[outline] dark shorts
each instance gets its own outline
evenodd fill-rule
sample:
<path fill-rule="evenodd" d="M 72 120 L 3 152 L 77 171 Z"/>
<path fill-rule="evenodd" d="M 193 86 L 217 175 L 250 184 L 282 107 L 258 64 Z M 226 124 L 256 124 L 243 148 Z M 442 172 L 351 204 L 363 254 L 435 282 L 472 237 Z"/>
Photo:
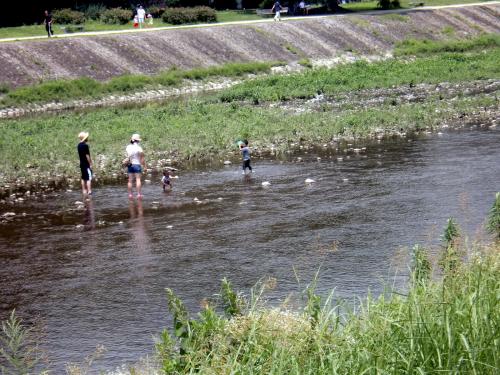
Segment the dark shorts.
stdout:
<path fill-rule="evenodd" d="M 129 174 L 134 173 L 142 173 L 142 168 L 140 164 L 132 164 L 128 166 L 128 172 Z"/>
<path fill-rule="evenodd" d="M 87 181 L 91 181 L 93 176 L 92 171 L 89 167 L 80 167 L 81 169 L 81 176 L 82 180 Z"/>
<path fill-rule="evenodd" d="M 244 171 L 246 168 L 250 168 L 248 169 L 252 170 L 252 168 L 250 164 L 250 159 L 248 160 L 244 160 L 243 162 L 243 166 L 242 167 Z"/>

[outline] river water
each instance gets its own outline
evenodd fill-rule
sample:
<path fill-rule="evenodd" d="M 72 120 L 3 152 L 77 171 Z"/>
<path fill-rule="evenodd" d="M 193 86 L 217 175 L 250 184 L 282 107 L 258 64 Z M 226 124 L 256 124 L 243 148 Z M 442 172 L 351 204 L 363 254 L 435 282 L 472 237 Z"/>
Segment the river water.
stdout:
<path fill-rule="evenodd" d="M 290 293 L 300 291 L 319 269 L 318 289 L 323 295 L 334 289 L 337 296 L 349 299 L 365 295 L 369 289 L 376 294 L 382 291 L 386 282 L 401 286 L 407 274 L 408 249 L 416 243 L 436 245 L 448 217 L 453 216 L 470 239 L 484 236 L 481 229 L 496 191 L 500 190 L 500 129 L 478 130 L 467 129 L 436 135 L 421 135 L 415 138 L 366 143 L 367 151 L 359 154 L 349 152 L 311 151 L 279 161 L 253 159 L 255 172 L 249 180 L 241 176 L 238 165 L 212 170 L 181 171 L 172 193 L 164 195 L 158 183 L 146 184 L 144 202 L 128 201 L 125 185 L 97 187 L 91 202 L 80 208 L 74 202 L 82 198 L 79 192 L 66 192 L 54 197 L 1 209 L 16 212 L 16 219 L 0 226 L 0 318 L 5 319 L 14 307 L 28 322 L 39 316 L 45 328 L 45 343 L 52 369 L 61 374 L 67 362 L 80 362 L 101 343 L 107 350 L 94 369 L 111 369 L 151 353 L 154 335 L 172 324 L 166 306 L 165 287 L 172 288 L 195 314 L 202 300 L 218 292 L 221 278 L 227 277 L 237 289 L 246 292 L 261 278 L 276 278 L 276 288 L 267 295 L 270 303 L 278 303 Z M 305 178 L 315 179 L 315 184 L 305 184 Z M 270 181 L 270 187 L 262 187 L 262 181 Z"/>

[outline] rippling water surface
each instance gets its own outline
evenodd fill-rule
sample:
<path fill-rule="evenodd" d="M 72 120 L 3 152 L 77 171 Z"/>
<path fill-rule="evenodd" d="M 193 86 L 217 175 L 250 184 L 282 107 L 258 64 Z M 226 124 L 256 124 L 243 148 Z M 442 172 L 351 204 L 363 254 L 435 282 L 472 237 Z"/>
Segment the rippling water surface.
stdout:
<path fill-rule="evenodd" d="M 448 217 L 453 216 L 471 239 L 482 235 L 481 228 L 496 191 L 500 190 L 500 130 L 491 130 L 453 132 L 407 140 L 389 141 L 367 145 L 367 152 L 359 154 L 341 153 L 342 161 L 336 160 L 339 155 L 326 152 L 302 154 L 303 162 L 254 160 L 255 173 L 248 179 L 243 178 L 235 165 L 223 169 L 181 172 L 172 194 L 163 194 L 158 183 L 146 185 L 144 202 L 128 202 L 125 185 L 98 187 L 92 200 L 84 209 L 76 209 L 75 201 L 82 199 L 78 192 L 68 192 L 41 202 L 32 202 L 2 210 L 16 211 L 18 219 L 0 226 L 0 318 L 5 319 L 13 307 L 28 321 L 40 316 L 46 328 L 46 346 L 54 369 L 60 373 L 67 362 L 80 362 L 101 343 L 108 349 L 96 368 L 109 369 L 151 353 L 154 334 L 170 324 L 164 289 L 170 287 L 182 298 L 193 313 L 197 311 L 201 300 L 217 293 L 222 277 L 228 277 L 238 290 L 246 291 L 261 278 L 276 277 L 277 287 L 268 296 L 271 302 L 280 301 L 291 292 L 299 291 L 320 268 L 318 288 L 323 295 L 335 288 L 337 296 L 347 298 L 366 295 L 368 288 L 378 294 L 386 281 L 402 284 L 406 271 L 406 249 L 416 243 L 435 244 Z M 310 185 L 303 183 L 307 177 L 317 181 Z M 397 266 L 402 264 L 398 277 L 394 277 Z M 267 188 L 261 187 L 264 180 L 272 184 Z"/>

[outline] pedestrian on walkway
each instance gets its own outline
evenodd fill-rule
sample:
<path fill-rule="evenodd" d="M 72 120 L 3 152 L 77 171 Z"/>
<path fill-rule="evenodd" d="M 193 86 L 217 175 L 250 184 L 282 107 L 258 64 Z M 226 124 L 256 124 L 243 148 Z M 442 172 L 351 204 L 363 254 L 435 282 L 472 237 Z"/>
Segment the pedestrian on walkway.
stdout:
<path fill-rule="evenodd" d="M 282 7 L 279 1 L 280 0 L 277 0 L 274 4 L 271 10 L 271 12 L 275 12 L 275 13 L 274 21 L 279 21 L 281 20 L 280 13 L 282 9 Z"/>
<path fill-rule="evenodd" d="M 137 8 L 137 15 L 138 19 L 139 27 L 140 28 L 142 29 L 144 25 L 145 15 L 146 13 L 143 7 L 142 6 L 139 6 L 138 10 Z"/>
<path fill-rule="evenodd" d="M 47 9 L 46 11 L 45 9 L 44 16 L 44 20 L 45 28 L 47 32 L 49 38 L 53 35 L 52 26 L 52 16 Z"/>

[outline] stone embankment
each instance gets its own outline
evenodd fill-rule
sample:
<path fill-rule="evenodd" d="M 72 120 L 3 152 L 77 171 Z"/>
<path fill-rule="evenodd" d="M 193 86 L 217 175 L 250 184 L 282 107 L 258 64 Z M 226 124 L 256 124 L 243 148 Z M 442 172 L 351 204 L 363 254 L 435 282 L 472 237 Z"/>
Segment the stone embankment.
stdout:
<path fill-rule="evenodd" d="M 410 10 L 395 14 L 366 14 L 292 20 L 279 23 L 261 23 L 233 25 L 223 25 L 207 28 L 173 29 L 142 33 L 73 37 L 62 39 L 8 42 L 0 43 L 0 81 L 13 88 L 52 79 L 87 77 L 103 80 L 125 74 L 153 74 L 174 67 L 185 69 L 218 65 L 230 62 L 273 61 L 295 62 L 303 58 L 316 59 L 331 59 L 349 52 L 361 55 L 383 55 L 392 50 L 396 42 L 410 38 L 446 39 L 452 34 L 457 37 L 500 32 L 499 14 L 500 4 L 494 3 L 474 6 L 426 10 Z"/>

